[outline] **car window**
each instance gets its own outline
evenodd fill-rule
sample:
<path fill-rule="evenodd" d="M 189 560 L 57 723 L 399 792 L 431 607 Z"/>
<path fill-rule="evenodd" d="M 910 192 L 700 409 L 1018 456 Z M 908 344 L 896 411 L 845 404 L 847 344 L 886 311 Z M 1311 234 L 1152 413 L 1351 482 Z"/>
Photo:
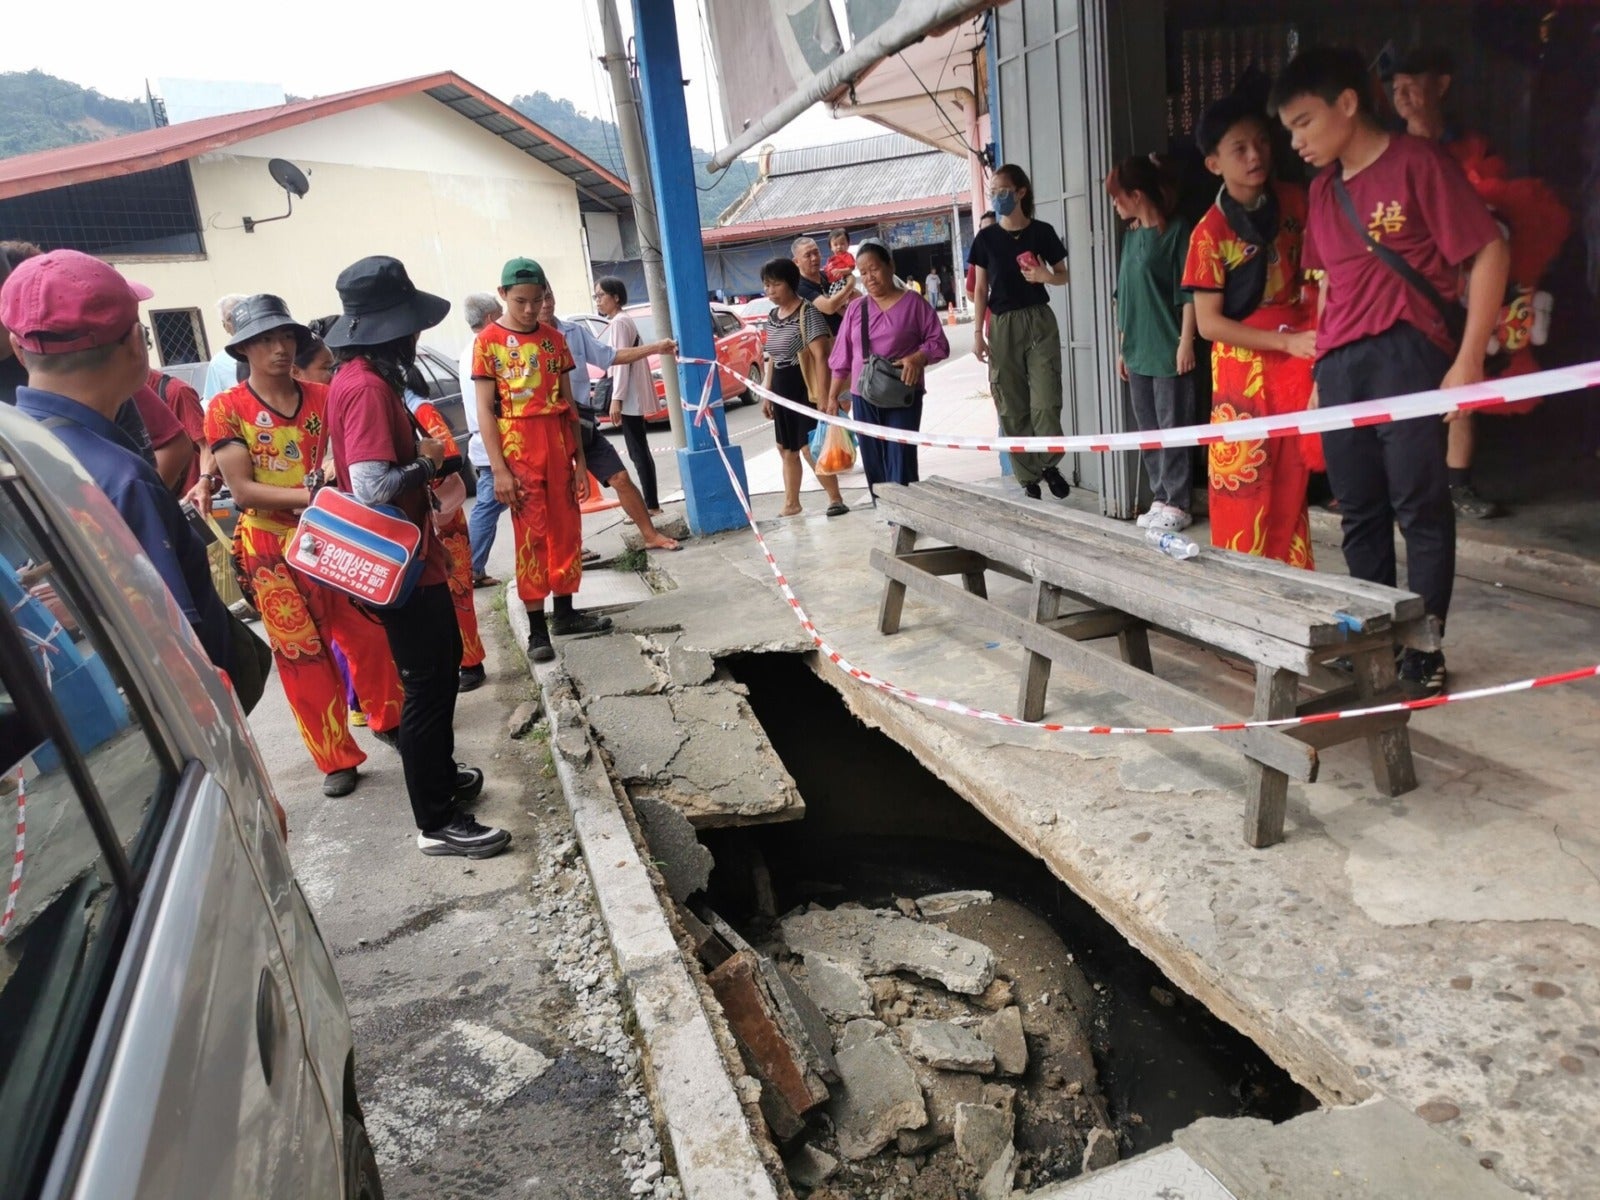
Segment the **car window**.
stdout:
<path fill-rule="evenodd" d="M 0 1195 L 26 1195 L 36 1183 L 82 1065 L 134 906 L 137 872 L 147 866 L 177 778 L 167 754 L 148 733 L 143 700 L 132 690 L 100 624 L 89 617 L 80 576 L 62 563 L 28 519 L 14 484 L 0 487 L 0 861 L 12 862 L 11 891 L 0 919 Z"/>
<path fill-rule="evenodd" d="M 712 314 L 715 332 L 718 337 L 724 336 L 736 332 L 742 327 L 740 321 L 730 313 L 714 309 Z"/>
<path fill-rule="evenodd" d="M 457 391 L 453 377 L 446 381 L 442 379 L 439 364 L 425 353 L 419 353 L 416 357 L 416 364 L 427 384 L 427 392 L 428 398 L 436 400 L 443 395 Z"/>

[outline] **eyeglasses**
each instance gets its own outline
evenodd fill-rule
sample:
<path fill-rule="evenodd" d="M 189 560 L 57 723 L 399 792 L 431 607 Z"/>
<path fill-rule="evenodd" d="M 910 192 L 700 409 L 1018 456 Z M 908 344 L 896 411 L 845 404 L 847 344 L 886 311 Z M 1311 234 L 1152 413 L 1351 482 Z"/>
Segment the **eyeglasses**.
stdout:
<path fill-rule="evenodd" d="M 151 330 L 140 321 L 136 321 L 125 336 L 124 341 L 128 337 L 132 336 L 135 330 L 138 330 L 142 335 L 145 346 L 148 349 L 153 348 L 153 340 Z"/>

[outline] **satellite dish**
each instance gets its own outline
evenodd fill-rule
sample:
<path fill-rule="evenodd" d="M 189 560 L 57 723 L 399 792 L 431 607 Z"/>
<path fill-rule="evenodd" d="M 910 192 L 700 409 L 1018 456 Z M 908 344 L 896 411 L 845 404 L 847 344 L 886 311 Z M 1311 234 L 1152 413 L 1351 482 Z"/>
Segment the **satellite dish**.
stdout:
<path fill-rule="evenodd" d="M 257 225 L 285 219 L 292 214 L 293 198 L 305 196 L 309 190 L 309 181 L 305 173 L 292 163 L 286 160 L 275 158 L 268 161 L 268 171 L 274 181 L 285 190 L 288 206 L 286 212 L 278 217 L 258 219 L 247 216 L 242 218 L 243 228 L 246 233 L 253 233 Z"/>
<path fill-rule="evenodd" d="M 295 197 L 304 197 L 309 190 L 309 179 L 295 164 L 283 159 L 275 158 L 268 161 L 268 170 L 273 180 Z"/>

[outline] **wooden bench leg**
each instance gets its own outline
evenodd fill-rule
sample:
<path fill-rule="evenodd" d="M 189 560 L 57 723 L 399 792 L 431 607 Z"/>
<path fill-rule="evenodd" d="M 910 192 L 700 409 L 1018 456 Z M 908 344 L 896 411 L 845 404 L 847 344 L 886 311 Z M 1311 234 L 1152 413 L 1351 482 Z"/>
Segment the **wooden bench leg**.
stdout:
<path fill-rule="evenodd" d="M 1286 805 L 1288 778 L 1283 772 L 1267 767 L 1252 759 L 1247 759 L 1247 799 L 1243 838 L 1251 847 L 1264 848 L 1282 842 Z M 1291 671 L 1258 665 L 1253 718 L 1259 720 L 1278 719 L 1295 715 L 1299 676 Z"/>
<path fill-rule="evenodd" d="M 1417 782 L 1408 729 L 1403 724 L 1366 737 L 1374 781 L 1379 790 L 1390 797 L 1415 789 Z M 1391 649 L 1385 648 L 1353 655 L 1357 696 L 1362 707 L 1380 702 L 1380 698 L 1393 692 L 1397 685 L 1395 664 Z"/>
<path fill-rule="evenodd" d="M 906 591 L 906 584 L 887 578 L 880 606 L 879 625 L 880 632 L 885 635 L 896 633 L 900 626 Z M 890 554 L 898 558 L 914 549 L 917 536 L 916 532 L 903 525 L 896 525 L 891 531 Z"/>
<path fill-rule="evenodd" d="M 985 574 L 981 569 L 962 573 L 963 584 L 967 592 L 982 599 L 988 599 Z"/>
<path fill-rule="evenodd" d="M 1019 693 L 1018 710 L 1025 721 L 1038 721 L 1044 713 L 1046 695 L 1052 664 L 1048 656 L 1032 651 L 1026 651 L 1024 668 Z M 1032 620 L 1037 623 L 1052 621 L 1059 616 L 1060 595 L 1057 589 L 1045 582 L 1036 580 L 1033 587 Z"/>
<path fill-rule="evenodd" d="M 1118 632 L 1119 649 L 1124 662 L 1144 672 L 1153 674 L 1153 665 L 1146 626 L 1139 624 Z"/>

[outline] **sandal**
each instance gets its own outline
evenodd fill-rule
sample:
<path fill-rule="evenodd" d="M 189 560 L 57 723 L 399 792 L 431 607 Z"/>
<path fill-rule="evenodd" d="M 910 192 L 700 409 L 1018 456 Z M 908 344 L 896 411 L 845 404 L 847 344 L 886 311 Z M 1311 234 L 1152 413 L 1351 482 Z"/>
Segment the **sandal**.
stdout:
<path fill-rule="evenodd" d="M 832 503 L 826 508 L 826 516 L 831 517 L 845 515 L 850 511 L 848 505 L 841 501 Z"/>
<path fill-rule="evenodd" d="M 492 587 L 497 587 L 501 585 L 501 581 L 491 575 L 485 574 L 480 574 L 473 577 L 472 582 L 472 586 L 475 590 Z"/>

